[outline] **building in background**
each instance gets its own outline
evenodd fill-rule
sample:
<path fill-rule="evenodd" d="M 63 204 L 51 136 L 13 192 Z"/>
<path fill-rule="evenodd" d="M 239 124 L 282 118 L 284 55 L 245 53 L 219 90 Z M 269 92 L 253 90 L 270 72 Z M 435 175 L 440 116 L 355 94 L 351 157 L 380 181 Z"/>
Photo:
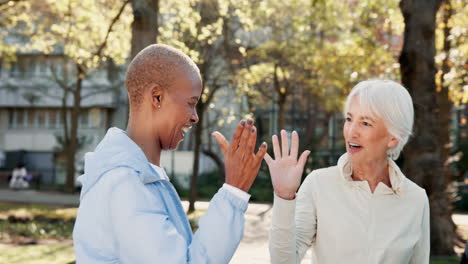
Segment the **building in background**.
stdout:
<path fill-rule="evenodd" d="M 42 185 L 61 185 L 65 183 L 66 169 L 62 143 L 64 128 L 63 113 L 64 109 L 63 104 L 64 91 L 53 77 L 52 70 L 63 79 L 72 79 L 73 67 L 62 54 L 58 53 L 53 55 L 33 54 L 23 54 L 19 53 L 15 62 L 9 65 L 5 63 L 0 64 L 0 173 L 0 182 L 5 181 L 9 173 L 20 162 L 25 163 L 29 172 L 39 176 Z M 123 114 L 121 100 L 124 90 L 123 81 L 114 89 L 107 89 L 116 85 L 114 80 L 123 78 L 124 71 L 109 62 L 106 66 L 92 74 L 83 81 L 83 99 L 81 103 L 81 111 L 78 128 L 79 147 L 76 156 L 76 177 L 83 173 L 83 158 L 85 153 L 93 150 L 105 134 L 108 128 L 115 126 L 124 129 L 126 124 L 126 118 Z M 162 165 L 167 171 L 169 175 L 176 177 L 182 187 L 188 188 L 189 184 L 193 161 L 191 137 L 189 135 L 180 147 L 181 151 L 164 151 L 162 157 Z M 216 167 L 213 161 L 206 156 L 202 155 L 200 166 L 200 173 L 212 172 Z M 68 95 L 66 107 L 67 119 L 69 123 L 72 101 L 72 97 Z"/>
<path fill-rule="evenodd" d="M 70 121 L 71 95 L 66 100 L 67 107 L 63 107 L 64 92 L 52 76 L 52 70 L 62 77 L 73 74 L 73 68 L 63 55 L 59 54 L 45 56 L 41 54 L 18 54 L 16 61 L 10 65 L 3 64 L 0 68 L 0 151 L 4 153 L 5 161 L 1 169 L 9 170 L 19 162 L 24 162 L 29 171 L 40 174 L 42 184 L 63 184 L 65 180 L 65 174 L 63 148 L 60 142 L 63 135 L 64 121 L 62 115 L 65 111 Z M 79 128 L 80 148 L 76 157 L 82 157 L 82 153 L 95 147 L 113 121 L 113 114 L 117 107 L 116 94 L 112 92 L 92 93 L 95 89 L 111 85 L 108 79 L 108 75 L 104 69 L 83 82 L 83 92 L 92 94 L 81 101 L 81 114 L 79 118 Z M 81 158 L 77 158 L 77 172 L 82 171 Z"/>

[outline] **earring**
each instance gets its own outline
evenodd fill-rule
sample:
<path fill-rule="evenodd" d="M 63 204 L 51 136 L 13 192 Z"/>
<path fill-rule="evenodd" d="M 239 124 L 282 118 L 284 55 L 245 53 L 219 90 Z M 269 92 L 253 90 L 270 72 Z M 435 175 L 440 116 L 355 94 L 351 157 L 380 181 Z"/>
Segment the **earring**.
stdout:
<path fill-rule="evenodd" d="M 158 103 L 157 108 L 161 108 L 161 105 L 159 104 Z"/>

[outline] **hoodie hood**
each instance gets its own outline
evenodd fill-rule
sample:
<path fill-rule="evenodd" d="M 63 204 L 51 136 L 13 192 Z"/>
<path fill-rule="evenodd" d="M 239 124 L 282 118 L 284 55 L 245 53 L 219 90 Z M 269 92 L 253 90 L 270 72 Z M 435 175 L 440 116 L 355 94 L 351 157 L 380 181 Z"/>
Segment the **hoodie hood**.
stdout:
<path fill-rule="evenodd" d="M 138 175 L 141 181 L 145 184 L 165 179 L 156 172 L 152 167 L 140 147 L 127 136 L 126 132 L 120 129 L 114 127 L 109 129 L 100 143 L 99 143 L 94 152 L 89 152 L 85 154 L 85 163 L 84 174 L 79 177 L 78 180 L 82 185 L 80 200 L 82 200 L 86 194 L 98 181 L 105 173 L 113 169 L 121 167 L 125 167 L 133 169 Z"/>

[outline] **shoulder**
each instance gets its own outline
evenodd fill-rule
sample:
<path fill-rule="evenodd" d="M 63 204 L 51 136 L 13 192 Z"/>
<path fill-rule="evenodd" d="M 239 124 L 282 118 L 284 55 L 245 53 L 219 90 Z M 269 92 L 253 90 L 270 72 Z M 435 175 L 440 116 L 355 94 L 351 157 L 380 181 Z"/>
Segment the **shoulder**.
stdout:
<path fill-rule="evenodd" d="M 424 189 L 409 179 L 405 177 L 404 180 L 405 196 L 410 200 L 418 204 L 418 206 L 425 207 L 429 203 L 427 195 L 425 189 Z"/>
<path fill-rule="evenodd" d="M 102 185 L 108 186 L 112 189 L 110 190 L 115 190 L 115 188 L 121 188 L 131 183 L 134 185 L 139 181 L 138 174 L 134 169 L 127 167 L 117 167 L 107 171 L 102 174 L 100 181 Z"/>
<path fill-rule="evenodd" d="M 159 202 L 155 200 L 157 196 L 153 195 L 149 188 L 141 181 L 137 172 L 130 168 L 122 167 L 113 169 L 107 172 L 103 176 L 103 180 L 109 182 L 110 189 L 110 199 L 111 207 L 113 206 L 121 209 L 125 208 L 130 209 L 143 209 L 149 207 L 153 207 Z"/>
<path fill-rule="evenodd" d="M 336 166 L 332 166 L 330 167 L 317 169 L 313 171 L 305 178 L 304 183 L 315 182 L 324 183 L 334 181 L 339 175 L 339 168 Z"/>
<path fill-rule="evenodd" d="M 337 166 L 330 166 L 332 167 L 322 168 L 313 171 L 308 175 L 307 175 L 302 184 L 303 187 L 311 191 L 315 191 L 314 188 L 318 188 L 319 185 L 321 189 L 322 188 L 331 185 L 336 185 L 337 179 L 338 178 L 340 174 L 339 169 Z"/>

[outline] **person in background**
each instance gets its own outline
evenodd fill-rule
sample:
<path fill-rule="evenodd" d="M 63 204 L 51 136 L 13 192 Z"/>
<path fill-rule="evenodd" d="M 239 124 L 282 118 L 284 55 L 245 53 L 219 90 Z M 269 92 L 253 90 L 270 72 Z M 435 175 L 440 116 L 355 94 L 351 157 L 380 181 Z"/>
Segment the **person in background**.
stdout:
<path fill-rule="evenodd" d="M 19 162 L 12 172 L 12 175 L 9 183 L 9 187 L 12 189 L 16 190 L 21 189 L 25 189 L 29 188 L 29 184 L 25 179 L 27 172 L 24 164 Z"/>
<path fill-rule="evenodd" d="M 312 247 L 312 263 L 329 264 L 343 263 L 352 264 L 429 264 L 430 247 L 429 204 L 425 190 L 414 183 L 405 176 L 395 162 L 412 132 L 414 114 L 412 100 L 407 90 L 398 83 L 387 80 L 369 80 L 358 83 L 349 94 L 344 109 L 345 120 L 343 130 L 346 152 L 340 157 L 336 166 L 316 170 L 307 176 L 296 195 L 309 151 L 304 152 L 298 160 L 299 138 L 297 132 L 292 132 L 292 142 L 290 152 L 286 130 L 281 131 L 281 148 L 277 135 L 273 136 L 274 159 L 267 154 L 265 158 L 269 168 L 274 189 L 274 199 L 269 244 L 272 263 L 299 263 L 308 249 Z"/>

